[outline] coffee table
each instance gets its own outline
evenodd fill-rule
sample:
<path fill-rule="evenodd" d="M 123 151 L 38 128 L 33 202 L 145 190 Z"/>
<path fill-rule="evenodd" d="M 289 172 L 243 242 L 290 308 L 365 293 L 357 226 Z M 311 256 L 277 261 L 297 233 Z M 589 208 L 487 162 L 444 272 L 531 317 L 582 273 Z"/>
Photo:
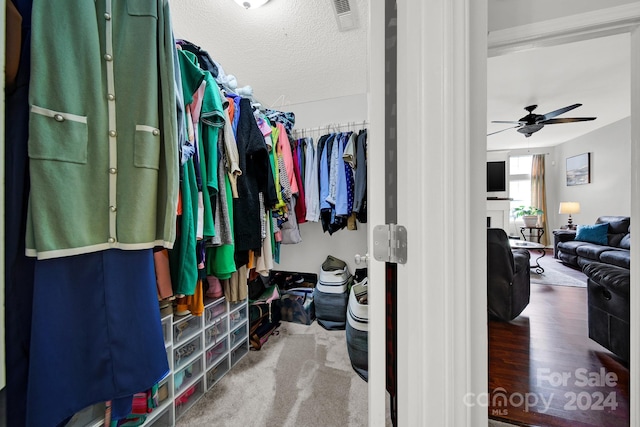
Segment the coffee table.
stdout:
<path fill-rule="evenodd" d="M 545 245 L 538 243 L 522 240 L 509 239 L 510 248 L 514 249 L 516 248 L 520 249 L 535 250 L 540 251 L 541 255 L 535 259 L 535 265 L 530 265 L 530 268 L 535 270 L 536 273 L 540 274 L 544 273 L 544 269 L 539 263 L 539 259 L 545 256 Z"/>

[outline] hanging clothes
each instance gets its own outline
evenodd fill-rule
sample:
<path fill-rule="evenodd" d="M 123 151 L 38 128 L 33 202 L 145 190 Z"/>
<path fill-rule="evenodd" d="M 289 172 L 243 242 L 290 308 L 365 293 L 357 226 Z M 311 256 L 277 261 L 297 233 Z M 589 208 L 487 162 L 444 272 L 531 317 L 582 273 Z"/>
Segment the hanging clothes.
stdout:
<path fill-rule="evenodd" d="M 17 33 L 9 32 L 6 41 L 8 45 L 16 44 L 15 48 L 21 52 L 13 86 L 8 81 L 5 93 L 5 127 L 4 131 L 5 149 L 4 173 L 5 181 L 5 248 L 4 252 L 5 272 L 4 278 L 6 311 L 5 316 L 6 384 L 5 388 L 6 404 L 6 426 L 25 426 L 27 409 L 27 392 L 29 372 L 35 259 L 25 255 L 25 243 L 27 208 L 30 185 L 28 161 L 28 133 L 29 111 L 28 98 L 30 70 L 31 13 L 32 0 L 7 1 L 7 6 L 11 9 L 15 5 L 13 12 L 9 10 L 7 16 L 7 26 L 13 21 L 20 21 Z"/>
<path fill-rule="evenodd" d="M 344 228 L 351 230 L 357 230 L 357 222 L 366 222 L 366 128 L 356 133 L 351 131 L 321 135 L 315 147 L 311 138 L 300 138 L 294 145 L 294 158 L 304 158 L 304 173 L 300 170 L 305 203 L 305 221 L 320 221 L 324 232 L 331 234 Z"/>
<path fill-rule="evenodd" d="M 271 109 L 266 109 L 265 112 L 266 115 L 272 123 L 279 123 L 283 125 L 287 134 L 291 133 L 295 124 L 295 114 L 292 112 L 283 112 Z"/>
<path fill-rule="evenodd" d="M 142 3 L 96 1 L 87 3 L 64 0 L 53 3 L 42 0 L 33 0 L 32 24 L 29 140 L 31 187 L 29 206 L 26 253 L 44 259 L 112 249 L 137 250 L 157 246 L 172 247 L 176 234 L 175 216 L 178 190 L 178 160 L 173 52 L 174 47 L 168 3 L 159 1 Z M 83 60 L 70 60 L 70 51 Z"/>
<path fill-rule="evenodd" d="M 206 250 L 206 274 L 214 276 L 220 279 L 228 279 L 236 270 L 235 257 L 234 259 L 235 247 L 233 233 L 233 201 L 230 177 L 235 176 L 224 165 L 224 159 L 229 157 L 227 155 L 219 157 L 218 170 L 219 180 L 225 184 L 221 187 L 218 196 L 216 223 L 219 227 L 220 231 L 217 235 L 220 239 L 220 245 L 208 246 Z M 218 142 L 218 150 L 225 151 L 226 142 L 227 136 L 223 135 Z M 224 133 L 228 132 L 226 125 Z M 234 135 L 230 134 L 229 138 Z"/>
<path fill-rule="evenodd" d="M 261 224 L 258 192 L 262 192 L 266 194 L 268 174 L 270 169 L 267 149 L 263 136 L 254 118 L 249 99 L 243 98 L 239 101 L 240 107 L 238 123 L 236 138 L 240 163 L 240 168 L 244 173 L 237 178 L 238 192 L 238 198 L 234 200 L 234 210 L 235 238 L 236 251 L 260 250 L 262 245 L 261 238 Z"/>
<path fill-rule="evenodd" d="M 347 173 L 345 167 L 346 164 L 343 159 L 344 153 L 344 149 L 350 136 L 350 133 L 341 133 L 339 137 L 335 164 L 337 169 L 336 174 L 337 181 L 336 186 L 335 204 L 336 216 L 345 217 L 349 215 L 348 203 L 349 195 L 348 197 L 350 183 L 347 179 Z"/>
<path fill-rule="evenodd" d="M 348 140 L 345 146 L 343 156 L 345 172 L 347 195 L 347 229 L 352 230 L 357 229 L 356 222 L 356 218 L 353 213 L 354 195 L 354 188 L 355 184 L 354 179 L 354 172 L 356 160 L 355 157 L 355 146 L 356 142 L 355 133 L 350 133 Z"/>
<path fill-rule="evenodd" d="M 356 155 L 356 170 L 354 188 L 354 201 L 353 212 L 357 213 L 358 222 L 367 223 L 366 199 L 367 191 L 367 154 L 367 130 L 365 129 L 360 132 L 357 138 Z"/>
<path fill-rule="evenodd" d="M 195 153 L 188 161 L 181 166 L 180 183 L 180 197 L 182 212 L 178 219 L 179 233 L 173 248 L 169 251 L 171 277 L 175 295 L 193 295 L 198 280 L 198 264 L 196 247 L 199 204 L 200 198 L 198 188 L 195 161 L 196 157 Z M 191 107 L 194 103 L 194 96 L 204 81 L 205 75 L 203 71 L 193 63 L 190 58 L 193 54 L 179 50 L 178 54 L 182 80 L 183 93 L 187 118 L 186 123 L 193 128 L 194 119 L 190 115 L 195 111 Z M 194 128 L 189 139 L 195 148 L 198 145 Z"/>
<path fill-rule="evenodd" d="M 319 190 L 319 179 L 318 162 L 316 159 L 316 150 L 314 146 L 312 137 L 305 140 L 306 145 L 305 156 L 305 182 L 304 186 L 305 190 L 305 201 L 307 209 L 306 218 L 307 221 L 318 222 L 320 215 L 320 208 L 319 201 L 320 197 Z"/>
<path fill-rule="evenodd" d="M 150 388 L 169 371 L 159 316 L 152 247 L 171 247 L 175 241 L 179 162 L 177 140 L 173 40 L 167 3 L 157 1 L 137 8 L 126 3 L 98 0 L 93 4 L 34 0 L 32 18 L 29 139 L 31 193 L 27 221 L 25 253 L 36 258 L 34 270 L 26 426 L 48 426 L 60 424 L 88 405 L 106 401 L 115 401 L 115 417 L 127 414 L 134 393 Z M 69 52 L 74 51 L 81 60 L 72 61 Z M 136 44 L 122 42 L 134 37 Z"/>
<path fill-rule="evenodd" d="M 37 261 L 35 271 L 31 349 L 27 406 L 27 427 L 53 427 L 89 405 L 135 394 L 150 388 L 169 372 L 157 301 L 152 248 L 138 251 L 109 250 L 68 257 Z"/>
<path fill-rule="evenodd" d="M 209 53 L 193 43 L 185 40 L 177 40 L 177 42 L 183 49 L 192 53 L 197 57 L 197 61 L 202 69 L 208 71 L 212 76 L 214 78 L 218 77 L 219 70 L 217 65 L 210 56 Z"/>
<path fill-rule="evenodd" d="M 248 295 L 248 285 L 247 287 L 248 270 L 246 265 L 241 265 L 237 271 L 233 273 L 229 279 L 222 280 L 222 282 L 225 298 L 231 303 L 242 301 L 246 299 Z"/>
<path fill-rule="evenodd" d="M 214 212 L 216 209 L 216 203 L 218 188 L 218 144 L 219 140 L 218 135 L 225 122 L 222 104 L 220 97 L 220 93 L 214 79 L 210 73 L 206 70 L 205 75 L 205 88 L 200 117 L 200 132 L 201 136 L 200 153 L 200 170 L 203 177 L 203 185 L 202 189 L 205 211 L 203 239 L 212 239 L 215 235 L 215 229 Z"/>
<path fill-rule="evenodd" d="M 173 288 L 171 280 L 169 262 L 169 255 L 167 249 L 161 249 L 154 252 L 154 264 L 155 270 L 157 291 L 159 300 L 167 299 L 173 296 Z"/>
<path fill-rule="evenodd" d="M 301 159 L 301 154 L 302 148 L 299 144 L 297 140 L 293 142 L 293 151 L 292 153 L 293 157 L 295 181 L 296 181 L 298 189 L 298 193 L 296 196 L 295 214 L 297 223 L 300 224 L 306 222 L 306 202 L 304 184 L 303 175 L 301 169 L 303 167 Z"/>
<path fill-rule="evenodd" d="M 295 177 L 293 155 L 288 136 L 284 125 L 280 123 L 276 123 L 276 127 L 278 128 L 278 140 L 277 149 L 279 155 L 283 160 L 287 178 L 291 194 L 297 194 L 299 190 Z"/>
<path fill-rule="evenodd" d="M 273 224 L 270 211 L 266 211 L 265 214 L 265 220 L 266 236 L 263 240 L 263 244 L 261 254 L 255 258 L 255 271 L 259 274 L 265 277 L 269 277 L 271 271 L 274 267 L 272 241 L 273 232 L 272 227 Z"/>

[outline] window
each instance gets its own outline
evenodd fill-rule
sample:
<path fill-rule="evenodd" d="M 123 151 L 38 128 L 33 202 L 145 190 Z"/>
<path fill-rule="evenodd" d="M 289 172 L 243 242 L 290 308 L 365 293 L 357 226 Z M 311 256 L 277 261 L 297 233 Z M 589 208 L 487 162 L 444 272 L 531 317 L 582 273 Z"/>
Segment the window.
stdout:
<path fill-rule="evenodd" d="M 509 170 L 509 193 L 512 200 L 509 205 L 511 209 L 522 205 L 527 206 L 531 206 L 531 177 L 532 155 L 526 155 L 524 156 L 516 156 L 510 157 L 509 161 L 510 165 Z M 511 220 L 515 220 L 513 216 Z"/>

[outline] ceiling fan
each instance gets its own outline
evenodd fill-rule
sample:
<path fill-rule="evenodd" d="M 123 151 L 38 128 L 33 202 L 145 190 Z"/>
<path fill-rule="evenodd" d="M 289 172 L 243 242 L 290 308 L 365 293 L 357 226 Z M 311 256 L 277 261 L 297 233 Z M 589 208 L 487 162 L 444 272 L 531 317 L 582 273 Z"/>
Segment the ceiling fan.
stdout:
<path fill-rule="evenodd" d="M 517 131 L 525 135 L 525 137 L 529 137 L 534 133 L 540 130 L 546 125 L 551 124 L 568 123 L 584 121 L 591 121 L 596 119 L 596 117 L 561 118 L 553 118 L 581 106 L 582 104 L 577 103 L 545 114 L 544 115 L 534 114 L 533 112 L 537 107 L 537 105 L 531 105 L 524 108 L 530 113 L 516 121 L 492 121 L 492 123 L 502 123 L 515 124 L 517 125 L 502 130 L 490 133 L 487 136 L 502 132 L 511 129 L 517 128 Z"/>

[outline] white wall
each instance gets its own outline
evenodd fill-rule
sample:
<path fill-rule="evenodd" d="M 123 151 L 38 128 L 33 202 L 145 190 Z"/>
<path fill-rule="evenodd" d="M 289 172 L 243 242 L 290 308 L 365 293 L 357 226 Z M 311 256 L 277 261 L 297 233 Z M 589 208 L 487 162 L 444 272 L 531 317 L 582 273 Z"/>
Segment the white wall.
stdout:
<path fill-rule="evenodd" d="M 309 222 L 299 225 L 303 241 L 294 245 L 281 245 L 281 263 L 275 265 L 274 269 L 312 273 L 318 273 L 322 263 L 329 254 L 348 262 L 351 273 L 357 268 L 365 267 L 354 263 L 354 254 L 364 255 L 367 251 L 367 224 L 357 223 L 358 229 L 354 231 L 343 229 L 331 235 L 323 233 L 321 224 Z M 368 118 L 367 95 L 354 95 L 305 103 L 288 105 L 282 109 L 294 112 L 296 116 L 296 123 L 293 130 L 299 129 L 323 127 L 321 131 L 314 131 L 312 135 L 315 142 L 319 136 L 326 133 L 325 125 L 354 122 L 354 130 L 360 130 L 364 121 Z"/>
<path fill-rule="evenodd" d="M 551 160 L 555 165 L 548 164 L 546 169 L 548 174 L 548 200 L 550 229 L 556 228 L 567 223 L 567 215 L 561 215 L 557 213 L 559 201 L 576 201 L 580 203 L 581 214 L 572 215 L 574 224 L 593 224 L 598 217 L 604 215 L 631 215 L 631 188 L 630 184 L 631 168 L 630 118 L 626 118 L 617 122 L 558 146 L 550 154 Z M 566 186 L 566 158 L 587 152 L 591 153 L 591 184 Z"/>

